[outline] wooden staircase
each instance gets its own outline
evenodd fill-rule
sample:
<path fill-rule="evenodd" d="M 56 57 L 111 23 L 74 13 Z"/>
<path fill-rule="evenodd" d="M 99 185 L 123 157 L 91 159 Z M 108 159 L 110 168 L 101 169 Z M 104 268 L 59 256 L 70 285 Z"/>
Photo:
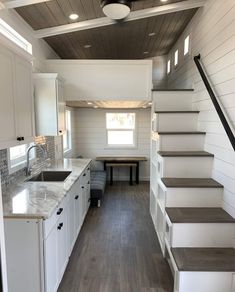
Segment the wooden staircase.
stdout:
<path fill-rule="evenodd" d="M 192 111 L 192 101 L 193 92 L 177 91 L 164 92 L 158 91 L 153 93 L 152 120 L 151 165 L 150 211 L 163 254 L 166 258 L 171 268 L 174 278 L 174 292 L 235 292 L 235 251 L 234 247 L 235 239 L 235 219 L 228 214 L 222 207 L 223 193 L 223 186 L 212 178 L 214 155 L 204 150 L 204 142 L 206 133 L 197 131 L 199 111 Z"/>

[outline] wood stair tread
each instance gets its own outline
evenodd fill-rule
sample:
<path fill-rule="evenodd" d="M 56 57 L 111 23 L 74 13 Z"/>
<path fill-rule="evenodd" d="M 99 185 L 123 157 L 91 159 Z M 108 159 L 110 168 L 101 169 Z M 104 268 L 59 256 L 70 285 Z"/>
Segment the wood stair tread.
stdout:
<path fill-rule="evenodd" d="M 197 111 L 155 111 L 156 114 L 198 114 L 201 112 Z"/>
<path fill-rule="evenodd" d="M 235 272 L 235 249 L 231 248 L 171 248 L 171 251 L 179 271 L 197 271 L 218 272 Z"/>
<path fill-rule="evenodd" d="M 214 157 L 214 155 L 205 151 L 158 151 L 158 154 L 163 157 Z"/>
<path fill-rule="evenodd" d="M 223 186 L 221 184 L 210 178 L 163 178 L 161 179 L 165 186 L 169 188 L 223 188 Z"/>
<path fill-rule="evenodd" d="M 235 219 L 227 213 L 224 209 L 220 208 L 194 208 L 188 207 L 190 208 L 166 208 L 166 212 L 168 216 L 172 223 L 235 223 Z"/>
<path fill-rule="evenodd" d="M 175 132 L 169 131 L 159 131 L 161 132 L 156 132 L 160 135 L 206 135 L 206 132 L 194 131 L 184 131 L 186 132 L 179 131 Z"/>

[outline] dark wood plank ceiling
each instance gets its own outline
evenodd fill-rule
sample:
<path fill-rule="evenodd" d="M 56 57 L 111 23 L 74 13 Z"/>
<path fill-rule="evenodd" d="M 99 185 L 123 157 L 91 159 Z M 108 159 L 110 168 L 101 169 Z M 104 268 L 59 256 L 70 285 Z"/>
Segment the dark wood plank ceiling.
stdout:
<path fill-rule="evenodd" d="M 15 9 L 34 30 L 72 23 L 74 22 L 69 19 L 69 15 L 72 13 L 77 13 L 79 17 L 78 21 L 83 21 L 97 18 L 105 16 L 102 11 L 100 4 L 100 0 L 55 0 L 47 2 L 40 3 L 19 8 Z M 159 0 L 140 0 L 132 3 L 132 11 L 137 10 L 158 6 L 164 5 L 167 3 L 164 3 Z M 167 4 L 179 2 L 182 2 L 182 0 L 168 0 Z"/>
<path fill-rule="evenodd" d="M 167 54 L 194 15 L 197 9 L 187 10 L 134 21 L 118 23 L 113 25 L 107 26 L 49 37 L 45 39 L 48 43 L 62 59 L 140 59 Z M 16 10 L 28 23 L 35 30 L 71 23 L 68 16 L 72 13 L 79 13 L 79 22 L 104 16 L 100 7 L 100 0 L 56 0 L 23 7 Z M 132 10 L 138 10 L 158 6 L 164 4 L 158 0 L 144 0 L 142 1 L 133 2 Z M 167 4 L 182 1 L 176 0 L 168 0 Z M 151 32 L 155 32 L 155 36 L 149 37 Z M 90 48 L 85 48 L 86 45 L 90 45 Z"/>
<path fill-rule="evenodd" d="M 160 16 L 122 23 L 114 25 L 60 35 L 46 38 L 48 43 L 57 53 L 62 59 L 140 59 L 163 55 L 167 54 L 186 26 L 194 14 L 196 10 L 188 10 L 175 13 L 168 15 Z M 149 37 L 149 33 L 151 33 L 155 32 L 154 37 Z M 91 45 L 91 48 L 83 48 L 87 45 Z"/>

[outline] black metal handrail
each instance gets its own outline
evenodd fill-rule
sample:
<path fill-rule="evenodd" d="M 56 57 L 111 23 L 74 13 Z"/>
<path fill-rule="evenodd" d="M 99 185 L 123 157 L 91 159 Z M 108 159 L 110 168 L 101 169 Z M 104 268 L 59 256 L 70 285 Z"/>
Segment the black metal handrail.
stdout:
<path fill-rule="evenodd" d="M 201 63 L 201 56 L 200 54 L 196 56 L 195 55 L 194 60 L 195 62 L 200 74 L 202 79 L 209 94 L 213 103 L 217 113 L 218 113 L 220 119 L 230 141 L 235 152 L 235 138 L 234 133 L 232 130 L 232 126 L 229 121 L 226 117 L 224 112 L 221 106 L 211 85 L 209 80 L 206 75 L 205 71 Z"/>

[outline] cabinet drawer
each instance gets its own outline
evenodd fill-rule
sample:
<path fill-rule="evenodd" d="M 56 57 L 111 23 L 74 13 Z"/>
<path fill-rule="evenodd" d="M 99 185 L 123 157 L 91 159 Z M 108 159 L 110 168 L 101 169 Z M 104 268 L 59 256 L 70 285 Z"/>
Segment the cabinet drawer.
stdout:
<path fill-rule="evenodd" d="M 45 220 L 44 219 L 43 230 L 43 237 L 44 239 L 47 238 L 47 237 L 55 224 L 60 217 L 65 211 L 66 204 L 67 200 L 67 197 L 65 197 L 59 205 L 54 212 L 51 217 Z"/>

